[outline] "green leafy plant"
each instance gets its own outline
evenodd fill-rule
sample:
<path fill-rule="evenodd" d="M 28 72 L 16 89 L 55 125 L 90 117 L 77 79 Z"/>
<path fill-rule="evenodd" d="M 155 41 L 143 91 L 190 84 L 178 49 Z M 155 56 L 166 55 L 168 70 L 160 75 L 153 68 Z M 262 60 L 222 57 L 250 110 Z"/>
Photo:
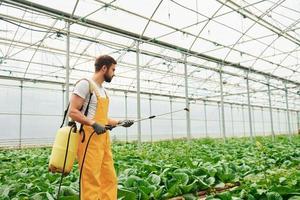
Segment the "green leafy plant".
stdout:
<path fill-rule="evenodd" d="M 207 195 L 207 199 L 246 199 L 279 200 L 283 199 L 296 200 L 300 198 L 300 137 L 295 136 L 291 143 L 285 136 L 279 136 L 274 142 L 270 137 L 256 138 L 259 143 L 254 143 L 247 139 L 230 139 L 225 143 L 221 140 L 204 139 L 192 140 L 189 144 L 184 140 L 168 141 L 149 143 L 143 143 L 140 148 L 134 143 L 114 143 L 113 150 L 116 171 L 118 175 L 118 198 L 125 200 L 142 200 L 147 199 L 160 200 L 180 196 L 186 199 L 196 199 L 200 191 Z M 0 150 L 0 199 L 6 200 L 17 199 L 55 199 L 59 182 L 60 174 L 53 174 L 48 172 L 48 161 L 51 150 L 50 148 L 35 148 L 37 149 L 8 150 Z M 61 194 L 63 199 L 78 199 L 78 182 L 79 174 L 78 165 L 75 164 L 71 173 L 64 179 Z"/>

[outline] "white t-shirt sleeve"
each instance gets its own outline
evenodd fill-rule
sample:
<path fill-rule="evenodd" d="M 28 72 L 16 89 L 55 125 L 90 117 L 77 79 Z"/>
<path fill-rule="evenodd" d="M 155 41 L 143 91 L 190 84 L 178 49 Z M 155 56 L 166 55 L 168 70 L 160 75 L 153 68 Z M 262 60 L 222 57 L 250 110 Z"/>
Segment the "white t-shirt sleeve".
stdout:
<path fill-rule="evenodd" d="M 86 99 L 89 93 L 89 82 L 87 80 L 83 79 L 84 80 L 81 80 L 76 84 L 74 88 L 73 93 L 79 96 L 84 99 Z"/>

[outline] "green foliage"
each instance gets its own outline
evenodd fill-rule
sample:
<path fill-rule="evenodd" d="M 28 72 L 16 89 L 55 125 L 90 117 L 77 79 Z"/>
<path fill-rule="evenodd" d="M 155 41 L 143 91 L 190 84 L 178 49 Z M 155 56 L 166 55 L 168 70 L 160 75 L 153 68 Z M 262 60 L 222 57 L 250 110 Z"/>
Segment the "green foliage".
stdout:
<path fill-rule="evenodd" d="M 300 137 L 294 137 L 290 143 L 286 137 L 277 137 L 275 143 L 269 138 L 257 138 L 257 142 L 253 143 L 248 139 L 229 139 L 226 144 L 220 140 L 205 139 L 199 140 L 194 140 L 189 143 L 183 140 L 158 142 L 153 144 L 143 143 L 139 149 L 135 143 L 125 144 L 117 143 L 113 145 L 114 160 L 119 183 L 118 190 L 118 198 L 125 200 L 143 200 L 150 199 L 157 200 L 166 199 L 176 196 L 182 196 L 186 199 L 197 199 L 197 191 L 206 190 L 209 195 L 206 199 L 239 199 L 252 200 L 256 199 L 269 200 L 280 200 L 284 199 L 295 200 L 300 199 Z M 53 174 L 48 172 L 48 161 L 51 149 L 46 147 L 37 149 L 7 150 L 0 150 L 0 199 L 6 200 L 15 199 L 47 199 L 51 200 L 56 198 L 60 176 L 60 174 Z M 64 178 L 61 195 L 64 200 L 78 199 L 78 180 L 79 176 L 78 165 L 75 164 L 71 173 Z M 216 191 L 236 182 L 241 183 L 235 189 L 218 193 Z"/>

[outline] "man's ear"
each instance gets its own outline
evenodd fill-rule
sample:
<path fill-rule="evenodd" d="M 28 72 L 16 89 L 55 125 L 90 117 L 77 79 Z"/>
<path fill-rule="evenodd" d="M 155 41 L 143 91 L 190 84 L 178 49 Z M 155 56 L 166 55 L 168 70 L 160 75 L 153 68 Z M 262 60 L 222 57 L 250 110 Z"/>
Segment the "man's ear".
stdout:
<path fill-rule="evenodd" d="M 107 70 L 108 69 L 106 65 L 104 65 L 101 70 L 105 73 Z"/>

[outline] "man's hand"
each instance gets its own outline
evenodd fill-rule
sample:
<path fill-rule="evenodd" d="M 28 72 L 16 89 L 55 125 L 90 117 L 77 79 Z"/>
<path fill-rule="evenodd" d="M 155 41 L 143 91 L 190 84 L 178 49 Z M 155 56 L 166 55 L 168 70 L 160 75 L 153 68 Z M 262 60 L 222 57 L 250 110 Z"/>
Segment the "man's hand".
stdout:
<path fill-rule="evenodd" d="M 105 125 L 106 130 L 110 130 L 110 131 L 117 126 L 109 125 Z"/>
<path fill-rule="evenodd" d="M 134 120 L 122 120 L 118 122 L 118 125 L 120 125 L 127 128 L 128 127 L 132 126 L 134 124 Z"/>
<path fill-rule="evenodd" d="M 95 123 L 92 124 L 92 126 L 97 135 L 102 134 L 106 132 L 106 128 L 99 124 L 95 122 Z"/>

